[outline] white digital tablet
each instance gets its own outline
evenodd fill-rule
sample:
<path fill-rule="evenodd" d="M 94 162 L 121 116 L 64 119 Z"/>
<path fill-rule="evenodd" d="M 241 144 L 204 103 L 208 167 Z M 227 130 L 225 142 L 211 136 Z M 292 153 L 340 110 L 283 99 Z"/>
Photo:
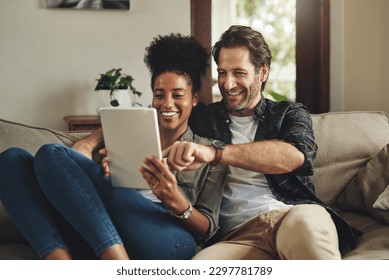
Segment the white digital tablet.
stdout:
<path fill-rule="evenodd" d="M 122 187 L 144 189 L 149 189 L 148 185 L 142 176 L 138 169 L 143 163 L 144 158 L 151 155 L 162 158 L 157 116 L 157 112 L 154 108 L 138 107 L 121 108 L 109 107 L 100 108 L 100 115 L 105 145 L 110 169 L 112 185 L 116 187 Z"/>

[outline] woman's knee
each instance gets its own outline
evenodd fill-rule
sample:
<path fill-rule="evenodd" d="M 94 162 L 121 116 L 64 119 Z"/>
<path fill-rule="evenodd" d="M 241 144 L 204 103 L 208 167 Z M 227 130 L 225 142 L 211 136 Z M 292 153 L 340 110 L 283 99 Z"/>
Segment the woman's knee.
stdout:
<path fill-rule="evenodd" d="M 21 148 L 17 147 L 11 147 L 1 153 L 0 154 L 0 161 L 4 167 L 9 166 L 14 164 L 18 164 L 17 165 L 26 161 L 32 161 L 33 157 L 29 152 Z"/>
<path fill-rule="evenodd" d="M 43 144 L 38 150 L 36 154 L 35 158 L 39 159 L 51 157 L 53 154 L 59 151 L 60 153 L 63 149 L 63 145 L 55 144 Z"/>
<path fill-rule="evenodd" d="M 40 147 L 37 152 L 35 156 L 34 162 L 36 167 L 51 165 L 53 160 L 56 160 L 60 154 L 66 154 L 66 149 L 64 145 L 58 144 L 45 144 Z"/>
<path fill-rule="evenodd" d="M 13 147 L 15 148 L 10 148 L 0 153 L 0 168 L 1 188 L 1 192 L 3 195 L 6 191 L 9 192 L 13 192 L 23 186 L 25 182 L 29 182 L 30 180 L 34 180 L 34 176 L 33 156 L 27 151 L 21 148 Z"/>
<path fill-rule="evenodd" d="M 25 170 L 33 172 L 33 156 L 27 151 L 21 148 L 14 147 L 6 150 L 0 153 L 0 177 L 5 178 L 9 178 L 9 176 L 14 176 L 21 177 L 23 174 L 30 173 Z"/>

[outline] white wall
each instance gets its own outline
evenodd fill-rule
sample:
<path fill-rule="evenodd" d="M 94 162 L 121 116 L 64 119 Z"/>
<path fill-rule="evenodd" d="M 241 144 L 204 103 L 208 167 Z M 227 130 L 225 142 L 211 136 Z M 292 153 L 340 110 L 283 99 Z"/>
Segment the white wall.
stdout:
<path fill-rule="evenodd" d="M 45 0 L 0 0 L 1 5 L 0 14 L 0 118 L 58 129 L 66 129 L 66 125 L 62 118 L 66 115 L 77 114 L 95 114 L 93 95 L 96 78 L 102 73 L 114 67 L 119 67 L 135 77 L 134 86 L 144 93 L 140 101 L 145 105 L 150 104 L 151 94 L 149 82 L 150 76 L 143 62 L 144 50 L 154 36 L 174 32 L 190 35 L 190 0 L 130 0 L 130 11 L 54 10 L 45 8 Z"/>
<path fill-rule="evenodd" d="M 143 62 L 144 49 L 155 35 L 176 32 L 190 35 L 190 0 L 131 0 L 131 11 L 97 11 L 51 10 L 45 8 L 45 0 L 0 0 L 0 117 L 29 124 L 45 126 L 57 129 L 67 129 L 62 116 L 73 114 L 94 114 L 93 88 L 100 73 L 114 67 L 121 67 L 136 78 L 134 85 L 144 93 L 140 101 L 145 105 L 149 104 L 151 97 L 149 85 L 149 74 Z M 389 112 L 389 41 L 389 33 L 385 30 L 389 23 L 389 19 L 385 14 L 389 9 L 389 0 L 331 0 L 331 111 L 352 110 L 383 110 Z"/>
<path fill-rule="evenodd" d="M 370 110 L 381 110 L 389 113 L 389 36 L 387 29 L 389 25 L 389 19 L 386 14 L 389 10 L 389 1 L 385 0 L 331 0 L 331 111 Z"/>

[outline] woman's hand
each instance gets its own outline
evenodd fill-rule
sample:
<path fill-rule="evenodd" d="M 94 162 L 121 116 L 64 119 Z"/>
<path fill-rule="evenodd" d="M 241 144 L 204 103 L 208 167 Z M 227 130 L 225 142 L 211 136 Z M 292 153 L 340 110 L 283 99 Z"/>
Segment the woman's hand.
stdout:
<path fill-rule="evenodd" d="M 140 171 L 154 193 L 162 202 L 166 206 L 178 216 L 182 215 L 189 207 L 191 205 L 180 191 L 178 187 L 175 175 L 169 168 L 166 158 L 160 160 L 154 157 L 148 157 L 150 158 L 145 158 L 144 163 L 149 170 L 144 167 L 140 167 Z M 208 232 L 210 225 L 209 219 L 203 214 L 193 207 L 192 214 L 188 219 L 183 219 L 181 220 L 193 235 L 201 237 Z"/>
<path fill-rule="evenodd" d="M 161 160 L 155 157 L 147 157 L 144 161 L 146 168 L 142 166 L 139 170 L 142 173 L 143 177 L 147 182 L 153 192 L 164 204 L 166 206 L 176 213 L 181 213 L 185 211 L 188 207 L 188 203 L 186 199 L 182 194 L 178 188 L 176 178 L 174 174 L 169 170 L 166 159 Z"/>
<path fill-rule="evenodd" d="M 99 150 L 99 155 L 101 155 L 103 157 L 101 163 L 102 168 L 105 176 L 110 176 L 109 161 L 107 157 L 107 150 L 104 148 Z"/>

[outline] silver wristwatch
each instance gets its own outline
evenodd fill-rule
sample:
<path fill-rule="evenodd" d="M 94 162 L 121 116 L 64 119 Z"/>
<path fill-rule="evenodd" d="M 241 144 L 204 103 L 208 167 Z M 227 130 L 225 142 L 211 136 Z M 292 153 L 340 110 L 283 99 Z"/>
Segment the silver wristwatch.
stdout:
<path fill-rule="evenodd" d="M 180 219 L 184 219 L 184 220 L 188 219 L 191 215 L 193 211 L 193 209 L 191 203 L 189 203 L 189 207 L 188 209 L 184 211 L 182 215 L 176 215 L 171 209 L 171 215 L 172 215 Z"/>

